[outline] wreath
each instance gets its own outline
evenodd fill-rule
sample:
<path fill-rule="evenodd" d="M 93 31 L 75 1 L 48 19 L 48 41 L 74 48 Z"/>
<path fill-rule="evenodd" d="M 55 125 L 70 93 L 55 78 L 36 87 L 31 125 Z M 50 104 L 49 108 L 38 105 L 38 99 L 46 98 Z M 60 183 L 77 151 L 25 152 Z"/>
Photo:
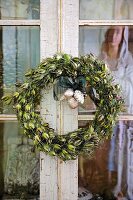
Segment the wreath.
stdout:
<path fill-rule="evenodd" d="M 16 111 L 18 119 L 20 123 L 24 130 L 24 134 L 29 138 L 32 139 L 36 148 L 52 156 L 57 156 L 63 160 L 72 160 L 76 159 L 79 154 L 91 154 L 98 145 L 106 138 L 110 137 L 112 132 L 112 128 L 119 113 L 122 109 L 123 104 L 123 100 L 120 96 L 120 89 L 119 85 L 115 84 L 112 77 L 109 72 L 107 67 L 105 63 L 99 60 L 92 54 L 80 57 L 73 57 L 67 54 L 57 54 L 52 57 L 44 59 L 35 69 L 31 69 L 25 74 L 26 78 L 25 82 L 17 87 L 17 91 L 13 95 L 4 96 L 3 99 L 8 105 L 12 102 Z M 95 104 L 97 108 L 95 114 L 94 119 L 91 124 L 84 128 L 80 128 L 65 135 L 58 135 L 52 127 L 50 127 L 48 123 L 43 121 L 40 115 L 36 109 L 42 98 L 41 93 L 42 90 L 48 90 L 48 86 L 54 86 L 61 82 L 60 88 L 63 82 L 63 88 L 65 83 L 69 81 L 73 85 L 73 89 L 69 84 L 69 89 L 73 90 L 73 94 L 71 96 L 75 100 L 83 103 L 83 98 L 79 101 L 78 95 L 77 99 L 74 94 L 78 88 L 82 95 L 80 96 L 84 97 L 88 94 Z M 86 81 L 89 85 L 89 89 L 86 93 L 85 89 Z M 73 83 L 69 80 L 71 79 Z"/>

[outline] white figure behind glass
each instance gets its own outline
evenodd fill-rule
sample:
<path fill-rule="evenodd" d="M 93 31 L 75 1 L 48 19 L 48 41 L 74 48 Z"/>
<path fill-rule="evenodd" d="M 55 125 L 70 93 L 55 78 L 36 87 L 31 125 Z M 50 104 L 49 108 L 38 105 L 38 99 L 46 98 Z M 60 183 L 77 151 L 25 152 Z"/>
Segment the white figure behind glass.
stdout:
<path fill-rule="evenodd" d="M 122 91 L 123 96 L 125 100 L 125 104 L 126 108 L 128 114 L 133 114 L 133 58 L 131 53 L 129 52 L 128 47 L 128 27 L 126 26 L 111 26 L 107 31 L 105 35 L 105 40 L 102 45 L 100 58 L 105 61 L 108 65 L 109 69 L 110 69 L 116 83 L 120 84 Z M 130 126 L 128 122 L 124 121 L 119 121 L 116 125 L 113 130 L 113 136 L 112 136 L 109 154 L 108 168 L 109 170 L 109 182 L 111 182 L 111 178 L 112 172 L 113 171 L 117 170 L 118 173 L 117 184 L 114 190 L 114 194 L 118 199 L 121 193 L 122 195 L 122 185 L 124 174 L 124 164 L 128 162 L 123 161 L 126 159 L 124 153 L 126 149 L 127 145 L 126 146 L 127 140 L 127 135 L 126 137 L 128 127 Z M 126 174 L 130 173 L 127 165 L 126 170 Z M 126 183 L 127 187 L 131 183 Z M 133 199 L 133 195 L 129 198 Z M 118 144 L 117 141 L 117 137 L 118 139 Z M 126 178 L 125 176 L 125 180 L 126 182 Z M 115 150 L 118 149 L 118 151 Z M 117 159 L 116 157 L 117 154 Z"/>

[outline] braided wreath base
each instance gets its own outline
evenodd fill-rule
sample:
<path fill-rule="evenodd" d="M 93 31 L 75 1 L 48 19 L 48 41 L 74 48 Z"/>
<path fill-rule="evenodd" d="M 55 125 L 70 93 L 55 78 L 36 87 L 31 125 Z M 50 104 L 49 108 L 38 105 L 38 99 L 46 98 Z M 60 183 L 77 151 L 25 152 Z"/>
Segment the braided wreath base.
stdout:
<path fill-rule="evenodd" d="M 105 139 L 111 136 L 112 131 L 112 127 L 119 113 L 122 109 L 123 105 L 123 100 L 120 96 L 120 87 L 114 83 L 112 76 L 111 76 L 105 63 L 99 60 L 92 54 L 80 57 L 73 57 L 67 54 L 57 54 L 52 57 L 44 59 L 35 69 L 32 69 L 25 74 L 27 80 L 22 85 L 18 87 L 16 92 L 12 95 L 8 96 L 4 96 L 3 99 L 8 104 L 13 103 L 15 110 L 16 108 L 17 117 L 20 123 L 24 130 L 24 134 L 29 138 L 32 139 L 36 148 L 41 151 L 52 156 L 57 156 L 63 160 L 72 160 L 76 159 L 79 154 L 86 154 L 90 155 L 97 146 Z M 96 94 L 96 99 L 90 95 L 97 107 L 95 114 L 94 119 L 88 127 L 84 128 L 80 128 L 65 135 L 59 135 L 50 127 L 48 123 L 43 121 L 39 114 L 36 110 L 37 105 L 40 104 L 41 98 L 41 90 L 47 90 L 49 85 L 53 85 L 60 76 L 67 76 L 75 79 L 78 75 L 84 76 L 87 82 L 89 82 L 90 87 L 95 90 Z"/>

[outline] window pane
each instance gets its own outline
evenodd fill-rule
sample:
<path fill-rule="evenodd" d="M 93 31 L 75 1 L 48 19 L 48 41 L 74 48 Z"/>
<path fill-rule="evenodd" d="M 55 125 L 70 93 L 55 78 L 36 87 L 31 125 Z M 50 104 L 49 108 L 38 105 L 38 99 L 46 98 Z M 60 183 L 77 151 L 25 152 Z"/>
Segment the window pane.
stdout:
<path fill-rule="evenodd" d="M 40 0 L 22 0 L 18 1 L 14 0 L 1 0 L 0 3 L 0 19 L 39 19 L 40 17 Z"/>
<path fill-rule="evenodd" d="M 122 91 L 122 96 L 124 97 L 125 101 L 125 112 L 129 114 L 133 114 L 133 60 L 132 56 L 133 50 L 133 27 L 131 26 L 129 27 L 125 26 L 97 27 L 91 27 L 87 26 L 85 27 L 80 27 L 79 46 L 79 54 L 82 55 L 92 53 L 99 57 L 99 59 L 103 60 L 108 66 L 113 76 L 116 83 L 120 84 Z M 80 108 L 80 111 L 83 111 L 83 109 L 90 109 L 91 111 L 91 107 L 94 106 L 92 102 L 90 104 L 90 100 L 88 96 L 88 99 L 84 107 L 84 104 L 83 107 L 85 108 Z"/>
<path fill-rule="evenodd" d="M 35 27 L 35 26 L 31 27 L 25 26 L 27 27 L 21 26 L 5 26 L 0 28 L 0 54 L 1 52 L 0 61 L 0 97 L 15 90 L 15 84 L 18 83 L 22 83 L 24 80 L 24 75 L 26 71 L 30 68 L 35 66 L 39 63 L 40 59 L 40 38 L 39 27 Z M 9 113 L 13 111 L 11 109 L 11 111 L 1 104 L 0 107 L 0 112 L 3 113 Z"/>
<path fill-rule="evenodd" d="M 110 1 L 104 0 L 80 0 L 80 19 L 95 20 L 109 20 L 118 19 L 120 20 L 133 19 L 133 11 L 132 13 L 133 7 L 133 1 L 131 0 L 108 0 Z"/>
<path fill-rule="evenodd" d="M 111 140 L 105 140 L 94 152 L 93 157 L 90 158 L 86 156 L 79 156 L 79 185 L 80 191 L 85 192 L 83 193 L 80 192 L 80 195 L 82 198 L 84 193 L 84 199 L 104 199 L 108 200 L 119 199 L 133 199 L 133 171 L 133 141 L 132 143 L 133 137 L 133 121 L 128 121 L 125 123 L 124 121 L 120 121 L 114 126 L 113 131 L 113 135 Z M 85 126 L 85 123 L 79 123 L 79 127 Z"/>
<path fill-rule="evenodd" d="M 0 122 L 0 199 L 35 199 L 35 197 L 39 196 L 39 151 L 38 153 L 34 150 L 32 142 L 28 139 L 23 136 L 22 135 L 22 131 L 19 126 L 17 122 L 11 122 L 7 121 L 5 122 Z"/>

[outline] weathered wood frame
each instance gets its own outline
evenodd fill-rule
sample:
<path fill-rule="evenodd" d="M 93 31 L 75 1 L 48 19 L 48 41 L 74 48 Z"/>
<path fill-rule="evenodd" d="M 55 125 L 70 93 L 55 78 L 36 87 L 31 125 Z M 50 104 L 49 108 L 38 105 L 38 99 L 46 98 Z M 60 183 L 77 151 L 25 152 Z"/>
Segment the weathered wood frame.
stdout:
<path fill-rule="evenodd" d="M 49 17 L 43 17 L 43 20 L 40 22 L 43 23 L 41 31 L 41 59 L 52 55 L 58 52 L 63 52 L 71 54 L 74 56 L 78 56 L 78 7 L 77 0 L 56 0 L 51 2 L 51 6 L 49 6 L 49 2 L 45 0 L 45 9 L 43 15 Z M 69 199 L 77 200 L 78 196 L 78 160 L 64 162 L 56 157 L 54 158 L 47 156 L 44 153 L 40 153 L 40 199 L 43 200 L 71 200 Z M 67 103 L 57 102 L 53 99 L 53 93 L 52 89 L 46 92 L 45 91 L 44 99 L 41 104 L 41 114 L 44 119 L 47 120 L 54 129 L 57 130 L 58 134 L 65 134 L 68 132 L 78 128 L 78 109 L 73 110 L 69 108 Z"/>

